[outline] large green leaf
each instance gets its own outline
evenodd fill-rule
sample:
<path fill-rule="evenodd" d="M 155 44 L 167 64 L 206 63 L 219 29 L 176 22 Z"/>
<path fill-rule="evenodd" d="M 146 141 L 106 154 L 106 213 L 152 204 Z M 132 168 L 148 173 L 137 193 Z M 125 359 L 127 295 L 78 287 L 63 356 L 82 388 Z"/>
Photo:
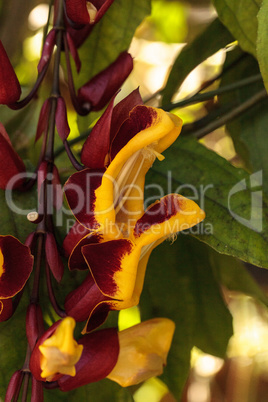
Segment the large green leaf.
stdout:
<path fill-rule="evenodd" d="M 268 99 L 264 100 L 231 122 L 226 125 L 227 130 L 233 140 L 236 151 L 249 171 L 257 171 L 262 170 L 263 174 L 263 189 L 268 195 L 268 164 L 267 157 L 268 149 L 267 134 L 268 116 L 267 112 L 268 104 Z M 224 76 L 221 82 L 221 86 L 223 87 L 237 81 L 260 73 L 258 65 L 255 59 L 248 54 L 244 54 L 243 58 L 235 68 L 228 71 Z M 220 96 L 219 100 L 221 104 L 229 104 L 233 102 L 240 104 L 264 88 L 262 82 L 260 82 L 245 86 L 230 93 Z M 234 52 L 230 52 L 227 57 L 226 64 L 231 59 L 242 53 L 238 48 Z"/>
<path fill-rule="evenodd" d="M 148 175 L 151 183 L 155 183 L 159 187 L 150 186 L 150 193 L 154 187 L 158 193 L 153 195 L 158 198 L 168 192 L 177 192 L 190 197 L 196 201 L 206 212 L 206 218 L 203 223 L 191 229 L 190 233 L 196 236 L 219 252 L 237 257 L 252 264 L 268 268 L 267 246 L 268 238 L 268 210 L 267 201 L 261 199 L 261 172 L 250 177 L 244 170 L 235 168 L 224 159 L 206 148 L 193 139 L 181 138 L 165 153 L 166 160 L 155 166 Z"/>
<path fill-rule="evenodd" d="M 190 351 L 195 344 L 206 352 L 223 357 L 232 331 L 231 316 L 223 301 L 218 284 L 214 278 L 208 259 L 208 247 L 191 237 L 181 234 L 174 244 L 164 243 L 155 250 L 150 259 L 146 276 L 145 286 L 142 296 L 140 305 L 143 319 L 157 316 L 168 317 L 175 322 L 176 328 L 166 368 L 164 370 L 163 379 L 173 393 L 177 396 L 181 394 L 190 366 Z"/>
<path fill-rule="evenodd" d="M 172 97 L 189 73 L 202 62 L 229 43 L 233 41 L 233 37 L 225 27 L 221 23 L 218 19 L 215 19 L 193 42 L 185 46 L 177 58 L 173 66 L 166 85 L 162 92 L 163 96 L 163 108 L 170 103 Z"/>
<path fill-rule="evenodd" d="M 258 14 L 258 25 L 257 48 L 257 57 L 260 67 L 266 88 L 268 91 L 268 48 L 267 44 L 268 40 L 268 0 L 263 0 L 260 10 Z"/>
<path fill-rule="evenodd" d="M 233 35 L 235 39 L 237 39 L 241 48 L 255 56 L 256 55 L 256 51 L 257 31 L 258 27 L 257 16 L 262 0 L 213 0 L 214 5 L 220 19 Z"/>

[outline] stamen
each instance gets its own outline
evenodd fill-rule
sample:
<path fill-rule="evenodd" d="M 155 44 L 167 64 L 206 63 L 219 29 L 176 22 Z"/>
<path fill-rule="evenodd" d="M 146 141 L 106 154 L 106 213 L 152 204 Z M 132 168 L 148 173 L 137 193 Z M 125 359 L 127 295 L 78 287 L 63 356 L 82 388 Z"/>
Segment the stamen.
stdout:
<path fill-rule="evenodd" d="M 118 201 L 121 197 L 120 196 L 122 192 L 122 190 L 125 186 L 135 164 L 140 154 L 140 150 L 134 153 L 127 161 L 123 166 L 120 172 L 117 177 L 116 183 L 116 187 L 114 190 L 115 192 L 118 188 L 118 193 L 114 193 L 114 203 L 115 207 L 117 206 L 118 202 Z"/>

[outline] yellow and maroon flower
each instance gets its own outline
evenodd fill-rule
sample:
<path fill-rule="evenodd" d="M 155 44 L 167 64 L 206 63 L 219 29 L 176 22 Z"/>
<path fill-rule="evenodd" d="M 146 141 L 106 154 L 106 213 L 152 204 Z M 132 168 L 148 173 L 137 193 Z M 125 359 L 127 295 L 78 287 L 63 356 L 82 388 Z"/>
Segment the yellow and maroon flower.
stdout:
<path fill-rule="evenodd" d="M 137 384 L 153 376 L 162 374 L 170 347 L 175 327 L 174 323 L 170 320 L 165 318 L 158 318 L 149 320 L 119 332 L 114 328 L 108 328 L 85 335 L 77 341 L 73 337 L 75 322 L 70 316 L 53 324 L 37 341 L 30 358 L 30 369 L 36 381 L 56 381 L 61 391 L 69 391 L 81 386 L 107 378 L 118 383 L 123 386 L 128 386 Z"/>
<path fill-rule="evenodd" d="M 105 226 L 111 230 L 111 226 L 117 221 L 124 222 L 137 219 L 144 213 L 143 196 L 145 176 L 155 159 L 164 159 L 161 153 L 173 143 L 180 133 L 182 123 L 181 119 L 162 110 L 142 105 L 138 91 L 135 91 L 113 108 L 113 100 L 109 105 L 102 117 L 101 117 L 83 146 L 81 160 L 90 169 L 85 169 L 72 175 L 67 182 L 65 188 L 65 193 L 70 207 L 79 223 L 89 230 L 104 230 Z"/>
<path fill-rule="evenodd" d="M 91 334 L 86 335 L 76 342 L 73 336 L 73 331 L 75 326 L 75 322 L 71 317 L 67 317 L 53 324 L 40 338 L 37 342 L 32 353 L 30 361 L 30 369 L 35 378 L 39 381 L 58 381 L 59 386 L 62 391 L 68 391 L 89 383 L 98 381 L 106 377 L 112 370 L 116 364 L 119 352 L 119 346 L 117 330 L 113 328 L 101 330 Z"/>
<path fill-rule="evenodd" d="M 204 219 L 204 213 L 195 202 L 176 194 L 170 194 L 149 207 L 128 234 L 117 232 L 113 240 L 111 233 L 92 233 L 82 239 L 74 248 L 69 259 L 69 269 L 89 269 L 90 273 L 81 285 L 67 296 L 65 306 L 67 313 L 78 321 L 83 321 L 89 318 L 84 331 L 90 331 L 102 324 L 110 310 L 119 310 L 138 305 L 143 286 L 147 263 L 152 250 L 171 235 L 190 228 Z"/>
<path fill-rule="evenodd" d="M 66 299 L 65 306 L 67 313 L 78 321 L 89 319 L 84 331 L 90 331 L 102 323 L 110 310 L 121 310 L 138 304 L 143 285 L 147 263 L 152 250 L 160 243 L 173 234 L 190 228 L 204 219 L 205 215 L 196 203 L 177 194 L 171 194 L 162 198 L 144 210 L 144 188 L 145 176 L 155 159 L 163 159 L 162 152 L 175 141 L 181 131 L 181 120 L 177 117 L 155 108 L 143 106 L 138 91 L 135 91 L 114 108 L 112 101 L 86 141 L 82 150 L 81 160 L 88 168 L 72 175 L 66 184 L 65 191 L 68 202 L 77 222 L 66 238 L 64 244 L 65 250 L 70 253 L 69 269 L 89 269 L 89 274 L 80 287 L 69 294 Z"/>

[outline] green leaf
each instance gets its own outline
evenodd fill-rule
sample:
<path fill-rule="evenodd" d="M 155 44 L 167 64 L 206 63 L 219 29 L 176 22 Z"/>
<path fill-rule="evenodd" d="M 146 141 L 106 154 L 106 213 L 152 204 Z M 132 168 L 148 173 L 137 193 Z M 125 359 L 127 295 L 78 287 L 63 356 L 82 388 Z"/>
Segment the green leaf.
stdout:
<path fill-rule="evenodd" d="M 234 40 L 232 36 L 226 28 L 221 23 L 218 19 L 215 19 L 193 42 L 185 46 L 177 58 L 170 73 L 166 86 L 162 92 L 163 96 L 163 107 L 170 103 L 171 99 L 189 73 L 202 62 L 219 50 Z"/>
<path fill-rule="evenodd" d="M 153 195 L 155 200 L 167 193 L 174 192 L 190 197 L 196 201 L 206 213 L 206 218 L 204 222 L 192 228 L 189 232 L 221 253 L 234 256 L 258 266 L 268 267 L 267 247 L 268 237 L 268 208 L 267 201 L 263 199 L 263 205 L 261 205 L 261 178 L 260 174 L 251 177 L 244 170 L 235 168 L 223 158 L 209 150 L 193 139 L 181 138 L 165 153 L 166 159 L 148 174 L 149 182 L 154 183 L 149 189 L 155 188 L 158 193 Z"/>
<path fill-rule="evenodd" d="M 224 358 L 229 340 L 233 333 L 232 326 L 232 317 L 224 302 L 219 285 L 214 277 L 212 268 L 209 259 L 209 248 L 194 238 L 182 235 L 184 238 L 182 243 L 182 247 L 191 257 L 193 270 L 194 284 L 194 289 L 196 312 L 194 339 L 194 344 L 204 352 Z M 177 239 L 180 243 L 181 238 Z"/>
<path fill-rule="evenodd" d="M 267 134 L 268 116 L 267 114 L 268 100 L 264 99 L 254 107 L 244 113 L 233 121 L 227 124 L 226 129 L 231 136 L 237 153 L 242 160 L 247 169 L 252 172 L 262 170 L 263 174 L 263 188 L 267 196 L 268 193 L 268 166 L 267 157 L 268 149 Z M 231 69 L 225 74 L 221 82 L 221 87 L 237 81 L 260 73 L 258 65 L 255 59 L 248 54 L 244 54 L 243 59 L 237 64 L 235 69 Z M 222 105 L 234 102 L 240 104 L 264 88 L 263 84 L 260 80 L 260 82 L 245 86 L 232 92 L 232 93 L 220 96 L 219 100 Z M 226 63 L 238 54 L 243 54 L 240 49 L 236 49 L 234 52 L 230 52 L 227 56 Z"/>
<path fill-rule="evenodd" d="M 191 350 L 193 346 L 193 335 L 195 323 L 195 304 L 191 272 L 191 264 L 190 255 L 183 252 L 180 256 L 179 247 L 180 244 L 178 240 L 175 244 L 171 245 L 167 243 L 161 245 L 154 250 L 150 258 L 147 270 L 145 283 L 140 304 L 142 321 L 158 316 L 169 318 L 175 322 L 176 328 L 170 352 L 168 356 L 167 365 L 164 370 L 163 380 L 174 394 L 178 397 L 181 393 L 187 378 L 190 367 L 190 360 Z"/>
<path fill-rule="evenodd" d="M 239 260 L 229 256 L 217 253 L 214 250 L 210 249 L 210 262 L 214 272 L 215 276 L 219 282 L 230 290 L 240 292 L 248 295 L 252 297 L 261 302 L 268 307 L 268 298 L 260 287 L 248 271 L 245 265 Z"/>
<path fill-rule="evenodd" d="M 109 380 L 105 379 L 104 380 L 84 386 L 69 392 L 65 393 L 59 390 L 45 390 L 45 402 L 54 401 L 78 402 L 82 401 L 89 402 L 93 401 L 96 402 L 133 402 L 133 398 L 130 392 L 127 388 L 122 388 L 117 384 Z"/>
<path fill-rule="evenodd" d="M 268 90 L 268 49 L 267 45 L 268 35 L 268 0 L 263 0 L 260 10 L 258 14 L 258 25 L 257 48 L 257 57 L 260 67 L 261 72 L 263 77 L 266 89 Z"/>
<path fill-rule="evenodd" d="M 1 352 L 0 367 L 0 399 L 4 399 L 4 398 L 9 381 L 13 373 L 17 370 L 21 369 L 23 365 L 26 354 L 27 346 L 27 342 L 25 330 L 25 319 L 28 294 L 28 287 L 26 286 L 23 297 L 17 310 L 13 316 L 8 321 L 0 323 L 0 348 Z"/>
<path fill-rule="evenodd" d="M 150 14 L 150 0 L 133 0 L 129 1 L 119 0 L 115 0 L 99 23 L 95 25 L 93 30 L 88 39 L 81 47 L 79 54 L 82 64 L 81 72 L 77 78 L 77 85 L 81 86 L 92 77 L 105 68 L 116 59 L 120 52 L 128 49 L 136 29 L 146 15 Z"/>
<path fill-rule="evenodd" d="M 194 344 L 204 351 L 221 357 L 225 355 L 227 345 L 232 332 L 232 321 L 231 316 L 223 301 L 218 284 L 214 278 L 209 262 L 208 247 L 191 237 L 180 234 L 174 244 L 164 243 L 155 250 L 150 258 L 147 271 L 145 285 L 140 304 L 143 320 L 156 316 L 171 318 L 175 323 L 176 328 L 167 364 L 164 370 L 163 380 L 178 398 L 185 383 L 190 366 L 190 353 Z"/>
<path fill-rule="evenodd" d="M 35 210 L 37 205 L 36 194 L 36 189 L 31 189 L 33 190 L 25 192 L 13 191 L 12 192 L 0 190 L 0 198 L 1 212 L 0 217 L 1 235 L 11 235 L 17 238 L 23 242 L 26 238 L 28 234 L 35 230 L 35 226 L 27 220 L 27 213 Z"/>
<path fill-rule="evenodd" d="M 237 39 L 242 49 L 256 56 L 256 52 L 257 30 L 258 27 L 257 16 L 262 0 L 213 0 L 214 5 L 220 19 L 233 35 L 235 39 Z"/>

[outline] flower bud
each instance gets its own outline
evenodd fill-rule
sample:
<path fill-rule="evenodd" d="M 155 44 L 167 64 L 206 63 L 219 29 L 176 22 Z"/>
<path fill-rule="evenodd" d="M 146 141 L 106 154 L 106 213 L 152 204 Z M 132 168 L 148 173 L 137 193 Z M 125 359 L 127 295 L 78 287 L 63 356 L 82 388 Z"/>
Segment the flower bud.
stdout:
<path fill-rule="evenodd" d="M 115 61 L 85 84 L 78 90 L 78 98 L 82 104 L 90 104 L 93 110 L 101 110 L 111 99 L 119 89 L 122 85 L 131 72 L 133 68 L 133 60 L 130 54 L 126 52 L 122 52 Z"/>
<path fill-rule="evenodd" d="M 20 98 L 21 92 L 21 88 L 18 80 L 14 70 L 10 62 L 6 52 L 1 41 L 0 42 L 0 104 L 4 104 L 7 105 L 16 102 Z"/>

